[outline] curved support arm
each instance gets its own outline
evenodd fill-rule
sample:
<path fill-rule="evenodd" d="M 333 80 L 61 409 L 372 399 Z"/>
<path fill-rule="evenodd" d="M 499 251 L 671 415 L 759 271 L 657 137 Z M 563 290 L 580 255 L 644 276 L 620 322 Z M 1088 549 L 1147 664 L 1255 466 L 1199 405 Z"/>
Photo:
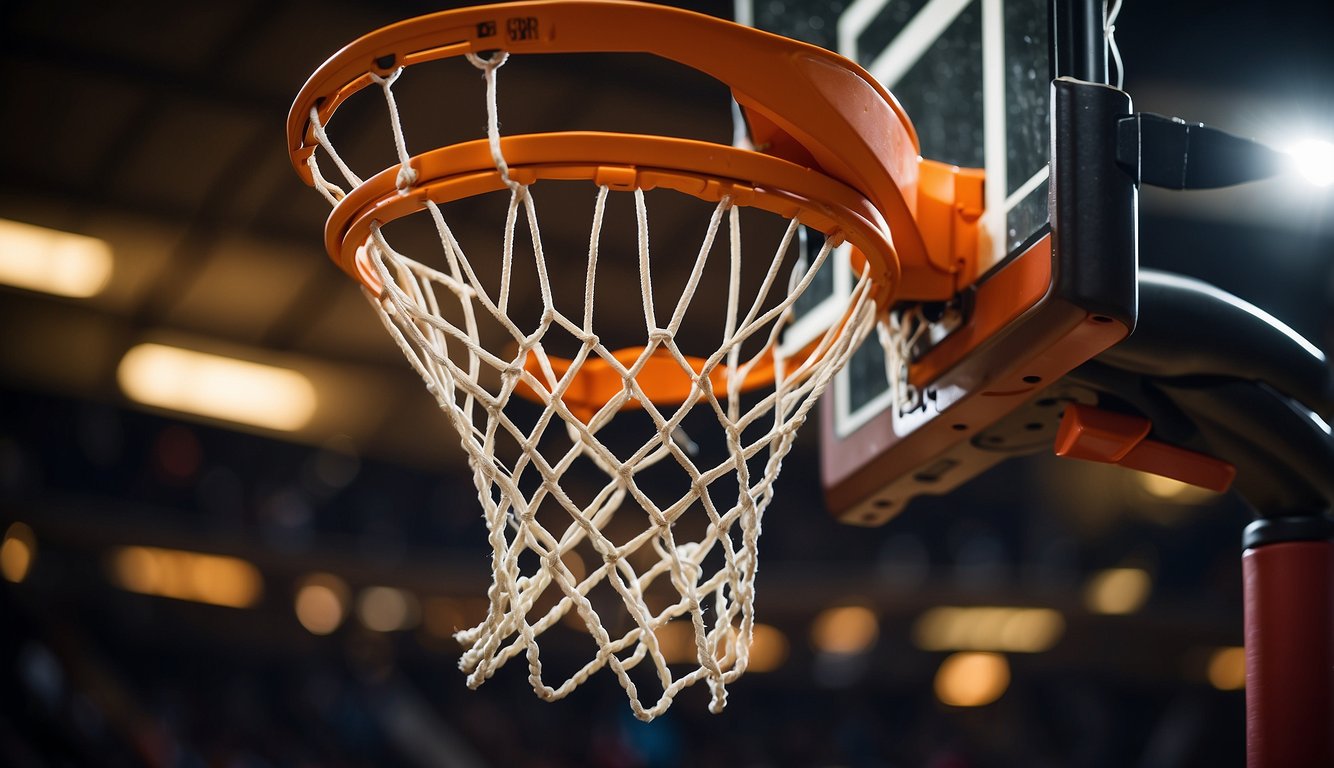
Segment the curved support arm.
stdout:
<path fill-rule="evenodd" d="M 1134 334 L 1074 374 L 1075 379 L 1120 398 L 1151 418 L 1164 439 L 1208 452 L 1237 466 L 1236 490 L 1263 516 L 1305 510 L 1316 512 L 1334 507 L 1334 436 L 1322 414 L 1331 411 L 1331 375 L 1322 352 L 1273 316 L 1229 293 L 1194 278 L 1146 269 L 1140 271 L 1140 315 Z"/>
<path fill-rule="evenodd" d="M 1140 311 L 1136 331 L 1122 343 L 1097 357 L 1099 362 L 1154 378 L 1179 378 L 1191 376 L 1215 376 L 1261 381 L 1326 417 L 1334 408 L 1331 377 L 1324 354 L 1291 328 L 1258 307 L 1199 279 L 1142 268 L 1139 277 Z"/>
<path fill-rule="evenodd" d="M 1331 374 L 1321 351 L 1271 315 L 1229 293 L 1194 278 L 1146 269 L 1139 271 L 1139 320 L 1134 334 L 1071 375 L 1076 380 L 1117 397 L 1148 416 L 1163 439 L 1224 459 L 1237 467 L 1236 489 L 1261 515 L 1288 514 L 1305 508 L 1317 512 L 1334 506 L 1334 437 L 1322 416 L 1331 410 Z"/>
<path fill-rule="evenodd" d="M 1169 397 L 1196 425 L 1209 448 L 1210 453 L 1237 466 L 1236 489 L 1262 516 L 1303 513 L 1318 514 L 1334 506 L 1334 438 L 1328 425 L 1308 409 L 1264 385 L 1232 379 L 1194 382 L 1154 382 L 1154 386 Z"/>

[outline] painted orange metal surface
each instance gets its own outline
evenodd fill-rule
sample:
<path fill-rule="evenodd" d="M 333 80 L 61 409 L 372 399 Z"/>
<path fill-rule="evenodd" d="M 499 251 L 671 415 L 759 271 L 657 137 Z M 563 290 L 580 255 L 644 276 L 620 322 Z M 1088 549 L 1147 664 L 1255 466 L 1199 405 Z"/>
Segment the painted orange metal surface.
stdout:
<path fill-rule="evenodd" d="M 895 252 L 875 207 L 857 192 L 824 175 L 767 155 L 695 141 L 621 134 L 569 133 L 507 137 L 501 140 L 512 180 L 529 185 L 539 179 L 585 179 L 617 189 L 669 188 L 713 202 L 729 196 L 737 205 L 759 208 L 796 220 L 828 236 L 835 244 L 846 240 L 870 262 L 877 289 L 876 301 L 889 302 L 896 275 Z M 419 211 L 430 201 L 440 204 L 506 188 L 493 163 L 487 143 L 481 140 L 430 151 L 411 160 L 419 180 L 404 194 L 395 187 L 396 166 L 366 181 L 338 203 L 326 223 L 325 246 L 336 262 L 375 293 L 382 288 L 362 248 L 373 227 Z M 582 365 L 562 400 L 580 415 L 591 415 L 620 391 L 624 379 L 606 360 L 592 359 Z M 652 403 L 678 404 L 690 396 L 693 381 L 673 359 L 653 357 L 635 380 Z M 739 390 L 743 392 L 773 383 L 777 363 L 770 357 L 757 363 L 747 374 Z M 643 348 L 618 349 L 613 356 L 626 367 L 638 358 Z M 716 368 L 711 377 L 717 391 L 727 392 L 723 371 Z M 572 361 L 551 356 L 550 362 L 561 376 Z M 523 384 L 515 392 L 539 403 L 542 396 Z M 541 378 L 537 358 L 529 356 L 524 367 Z M 798 354 L 785 363 L 791 369 L 799 367 L 804 355 Z M 702 371 L 704 360 L 691 357 L 694 372 Z M 657 162 L 670 163 L 671 168 L 654 167 Z M 625 407 L 641 407 L 633 399 Z"/>
<path fill-rule="evenodd" d="M 502 137 L 501 144 L 512 179 L 526 185 L 540 179 L 584 179 L 616 189 L 670 188 L 714 203 L 727 195 L 738 205 L 758 208 L 799 221 L 837 242 L 846 240 L 869 260 L 878 290 L 874 298 L 884 306 L 891 299 L 898 275 L 896 249 L 875 206 L 861 194 L 825 175 L 770 156 L 695 140 L 608 133 L 579 132 Z M 355 260 L 357 251 L 365 243 L 373 223 L 385 224 L 423 209 L 427 201 L 445 203 L 506 188 L 483 139 L 430 151 L 411 159 L 418 181 L 402 194 L 396 187 L 397 165 L 376 175 L 348 194 L 334 209 L 325 226 L 325 246 L 331 257 L 348 273 L 378 293 L 378 279 Z"/>
<path fill-rule="evenodd" d="M 910 381 L 915 387 L 926 387 L 1034 306 L 1045 297 L 1050 288 L 1052 276 L 1051 236 L 1047 235 L 1041 240 L 976 288 L 973 311 L 967 322 L 910 367 Z M 1083 361 L 1105 348 L 1101 347 L 1090 353 Z"/>
<path fill-rule="evenodd" d="M 1009 328 L 989 339 L 975 336 L 972 351 L 927 383 L 936 394 L 937 416 L 903 435 L 895 430 L 893 409 L 886 409 L 851 434 L 835 439 L 831 406 L 825 405 L 821 457 L 826 503 L 842 523 L 871 526 L 890 518 L 895 510 L 873 510 L 881 516 L 874 521 L 856 516 L 861 504 L 892 481 L 938 458 L 947 448 L 973 436 L 1031 398 L 1048 382 L 1056 381 L 1090 357 L 1125 338 L 1131 329 L 1118 322 L 1107 322 L 1077 308 L 1041 303 L 1031 309 L 1040 318 L 1011 333 Z"/>
<path fill-rule="evenodd" d="M 306 160 L 317 147 L 309 115 L 314 108 L 324 124 L 348 97 L 373 83 L 370 75 L 387 76 L 400 67 L 470 53 L 501 51 L 512 53 L 636 52 L 653 54 L 702 71 L 727 84 L 750 118 L 757 142 L 773 155 L 820 172 L 860 192 L 880 212 L 894 234 L 895 248 L 906 275 L 893 287 L 900 299 L 945 300 L 962 287 L 957 266 L 948 253 L 930 255 L 918 219 L 920 162 L 917 138 L 908 118 L 892 95 L 858 65 L 824 49 L 689 11 L 621 0 L 539 0 L 445 11 L 394 24 L 357 39 L 321 66 L 303 87 L 288 117 L 287 134 L 293 167 L 310 184 L 312 180 Z"/>
<path fill-rule="evenodd" d="M 1151 432 L 1152 424 L 1148 419 L 1138 416 L 1113 412 L 1101 409 L 1073 404 L 1066 408 L 1055 443 L 1055 455 L 1105 463 L 1116 463 L 1122 460 Z"/>
<path fill-rule="evenodd" d="M 897 262 L 878 212 L 864 197 L 828 177 L 782 160 L 742 150 L 687 140 L 619 134 L 556 134 L 502 138 L 511 179 L 527 184 L 540 179 L 585 179 L 617 189 L 670 188 L 714 202 L 727 195 L 739 205 L 765 209 L 823 232 L 836 243 L 846 240 L 871 263 L 873 274 L 879 274 L 877 301 L 889 301 Z M 409 191 L 401 194 L 395 186 L 396 168 L 386 170 L 361 185 L 336 205 L 326 224 L 326 247 L 336 262 L 375 293 L 382 289 L 361 248 L 374 227 L 421 210 L 427 202 L 444 203 L 506 188 L 483 140 L 431 151 L 412 160 L 419 179 Z M 563 400 L 590 415 L 621 390 L 621 375 L 605 361 L 591 360 L 581 368 Z M 679 403 L 689 396 L 691 379 L 673 360 L 651 361 L 636 380 L 647 397 L 658 404 Z M 746 376 L 741 392 L 772 383 L 776 364 L 771 358 L 756 365 Z M 615 358 L 626 364 L 638 358 L 641 348 L 615 351 Z M 516 391 L 528 399 L 540 401 L 540 396 L 524 385 Z M 571 361 L 553 357 L 550 364 L 564 370 Z M 596 146 L 599 163 L 586 160 L 590 146 Z M 654 168 L 653 162 L 670 160 L 675 169 Z M 533 374 L 539 372 L 535 357 L 524 364 Z M 693 370 L 700 371 L 704 361 L 691 357 Z M 750 182 L 730 180 L 721 174 L 733 174 Z M 727 391 L 724 380 L 715 379 L 720 391 Z M 679 169 L 709 168 L 711 173 Z M 789 366 L 799 366 L 800 358 L 787 361 Z"/>
<path fill-rule="evenodd" d="M 971 284 L 978 278 L 979 221 L 984 209 L 984 172 L 980 169 L 968 169 L 925 159 L 920 162 L 919 187 L 916 215 L 918 227 L 926 241 L 928 258 L 937 271 L 956 275 L 956 291 Z M 909 294 L 914 289 L 905 285 L 904 292 Z M 913 279 L 913 275 L 905 275 L 905 281 Z"/>
<path fill-rule="evenodd" d="M 591 356 L 581 364 L 560 399 L 577 416 L 587 421 L 626 388 L 622 370 L 629 371 L 644 353 L 646 347 L 631 347 L 617 350 L 612 354 L 618 365 L 596 356 Z M 658 348 L 651 353 L 634 378 L 635 385 L 647 400 L 657 405 L 677 405 L 697 396 L 695 381 L 707 365 L 707 360 L 693 356 L 681 357 L 689 371 L 667 350 Z M 776 375 L 776 360 L 769 354 L 748 370 L 736 390 L 744 392 L 772 384 Z M 709 386 L 720 400 L 725 400 L 729 382 L 726 365 L 718 365 L 709 372 Z M 550 356 L 548 360 L 557 381 L 565 376 L 576 361 Z M 544 397 L 520 378 L 516 384 L 515 392 L 533 402 L 544 403 Z M 530 355 L 524 361 L 524 370 L 541 380 L 546 377 L 536 356 Z M 815 345 L 783 361 L 790 368 L 798 368 Z M 631 397 L 621 409 L 640 409 L 644 404 L 636 397 Z"/>
<path fill-rule="evenodd" d="M 1111 412 L 1088 405 L 1070 404 L 1066 408 L 1053 449 L 1058 456 L 1112 464 L 1177 480 L 1181 482 L 1219 492 L 1227 491 L 1236 475 L 1235 467 L 1229 463 L 1210 456 L 1147 438 L 1152 426 L 1150 421 L 1142 417 Z"/>

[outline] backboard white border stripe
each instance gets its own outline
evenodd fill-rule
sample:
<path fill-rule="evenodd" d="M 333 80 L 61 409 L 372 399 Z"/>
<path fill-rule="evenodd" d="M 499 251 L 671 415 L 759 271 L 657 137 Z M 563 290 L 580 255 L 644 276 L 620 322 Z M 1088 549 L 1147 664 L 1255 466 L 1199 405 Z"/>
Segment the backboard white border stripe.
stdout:
<path fill-rule="evenodd" d="M 840 322 L 846 310 L 849 297 L 852 291 L 852 274 L 850 264 L 851 246 L 845 242 L 833 250 L 827 258 L 825 268 L 834 268 L 831 294 L 805 313 L 783 332 L 779 347 L 779 357 L 789 357 L 795 354 L 817 339 L 833 326 Z"/>
<path fill-rule="evenodd" d="M 841 14 L 838 23 L 838 53 L 857 62 L 856 40 L 886 4 L 893 0 L 857 0 Z"/>
<path fill-rule="evenodd" d="M 1007 213 L 1011 211 L 1041 185 L 1050 176 L 1050 164 L 1044 166 L 1004 200 L 1004 208 Z"/>
<path fill-rule="evenodd" d="M 981 254 L 983 264 L 999 262 L 1008 251 L 1007 208 L 1005 204 L 1008 186 L 1005 97 L 1005 58 L 1003 28 L 1004 13 L 1003 0 L 982 0 L 983 112 L 984 157 L 986 178 L 985 191 L 985 210 L 993 215 L 994 219 L 987 222 L 986 231 L 993 233 L 991 238 L 980 238 L 991 245 L 992 254 Z"/>
<path fill-rule="evenodd" d="M 887 88 L 892 90 L 899 80 L 925 53 L 958 16 L 965 9 L 976 0 L 932 0 L 919 11 L 904 27 L 891 45 L 871 62 L 868 68 L 871 74 Z"/>
<path fill-rule="evenodd" d="M 754 27 L 754 16 L 752 0 L 735 0 L 734 7 L 734 19 L 736 23 L 750 27 Z"/>
<path fill-rule="evenodd" d="M 991 235 L 980 239 L 979 270 L 986 273 L 1009 253 L 1008 215 L 1050 178 L 1050 165 L 1045 165 L 1008 195 L 1009 177 L 1007 146 L 1005 19 L 1005 0 L 929 0 L 896 35 L 892 43 L 865 66 L 871 74 L 891 91 L 965 10 L 977 3 L 981 13 L 983 158 L 986 174 L 984 228 Z M 836 271 L 834 294 L 806 313 L 784 335 L 780 350 L 787 355 L 797 351 L 836 321 L 851 282 L 845 268 Z M 863 59 L 857 41 L 890 4 L 904 0 L 854 0 L 839 16 L 837 24 L 837 52 L 859 63 Z M 888 383 L 886 390 L 849 413 L 850 375 L 846 368 L 835 377 L 834 432 L 840 436 L 851 434 L 894 403 Z M 754 0 L 735 0 L 737 22 L 749 25 L 755 24 Z M 895 433 L 911 431 L 918 425 L 893 420 Z M 840 267 L 847 257 L 839 255 Z"/>

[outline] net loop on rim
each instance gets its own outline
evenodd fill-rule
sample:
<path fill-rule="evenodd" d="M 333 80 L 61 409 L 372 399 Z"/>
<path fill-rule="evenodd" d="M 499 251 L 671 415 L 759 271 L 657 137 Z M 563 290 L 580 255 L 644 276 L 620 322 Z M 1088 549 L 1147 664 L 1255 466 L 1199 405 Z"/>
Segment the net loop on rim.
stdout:
<path fill-rule="evenodd" d="M 878 341 L 883 347 L 886 372 L 892 399 L 892 407 L 900 413 L 906 413 L 917 407 L 920 399 L 920 391 L 910 380 L 910 366 L 914 349 L 931 328 L 919 304 L 903 312 L 895 311 L 882 316 L 876 326 Z"/>
<path fill-rule="evenodd" d="M 393 85 L 405 70 L 400 66 L 387 78 L 374 73 L 370 73 L 371 80 L 382 88 L 388 107 L 395 146 L 400 163 L 400 168 L 395 181 L 400 194 L 406 194 L 408 190 L 417 180 L 417 174 L 411 165 L 402 128 L 401 118 L 392 89 Z"/>
<path fill-rule="evenodd" d="M 509 53 L 504 51 L 498 51 L 486 58 L 471 52 L 465 54 L 465 59 L 475 67 L 482 71 L 486 85 L 487 123 L 487 137 L 493 161 L 506 185 L 513 191 L 517 191 L 520 185 L 510 178 L 508 165 L 505 160 L 500 145 L 497 100 L 497 70 L 508 61 Z"/>
<path fill-rule="evenodd" d="M 488 249 L 461 243 L 444 204 L 419 190 L 431 180 L 408 148 L 393 88 L 405 67 L 368 77 L 382 89 L 399 164 L 392 178 L 397 196 L 415 201 L 429 217 L 442 252 L 434 266 L 395 249 L 378 218 L 355 243 L 368 302 L 451 423 L 466 454 L 486 524 L 492 574 L 486 617 L 456 634 L 469 687 L 477 687 L 521 655 L 533 690 L 546 701 L 560 699 L 606 668 L 625 691 L 635 716 L 648 721 L 664 712 L 682 690 L 702 681 L 710 691 L 710 711 L 723 710 L 729 684 L 747 669 L 755 626 L 754 604 L 759 535 L 781 466 L 812 406 L 878 321 L 877 284 L 869 261 L 839 261 L 844 233 L 835 226 L 816 253 L 794 253 L 802 216 L 820 217 L 800 199 L 763 209 L 787 219 L 774 249 L 744 260 L 742 213 L 754 191 L 730 181 L 705 183 L 691 193 L 713 204 L 680 293 L 655 290 L 646 183 L 623 185 L 597 178 L 580 294 L 553 291 L 549 257 L 538 218 L 533 161 L 509 164 L 499 130 L 497 72 L 510 55 L 502 51 L 487 57 L 464 53 L 486 82 L 487 150 L 506 200 L 500 242 Z M 613 193 L 630 194 L 635 268 L 643 310 L 643 346 L 612 349 L 604 337 L 626 331 L 596 326 L 597 290 Z M 779 353 L 797 301 L 825 268 L 857 271 L 843 318 L 796 352 Z M 319 150 L 306 159 L 316 189 L 337 209 L 359 193 L 364 182 L 337 153 L 315 107 L 310 109 L 310 129 Z M 594 645 L 593 658 L 553 678 L 539 641 L 549 630 L 573 626 Z M 721 306 L 703 310 L 723 319 L 707 354 L 687 354 L 683 328 L 700 292 L 717 289 Z M 333 162 L 351 190 L 329 181 L 318 168 L 321 152 Z M 724 454 L 703 449 L 687 435 L 703 425 Z M 519 281 L 535 282 L 537 295 L 526 300 L 514 288 Z M 557 355 L 556 339 L 576 350 L 569 358 Z M 628 442 L 623 422 L 645 427 Z M 579 260 L 565 255 L 558 264 L 571 271 Z M 760 270 L 743 280 L 743 264 Z"/>

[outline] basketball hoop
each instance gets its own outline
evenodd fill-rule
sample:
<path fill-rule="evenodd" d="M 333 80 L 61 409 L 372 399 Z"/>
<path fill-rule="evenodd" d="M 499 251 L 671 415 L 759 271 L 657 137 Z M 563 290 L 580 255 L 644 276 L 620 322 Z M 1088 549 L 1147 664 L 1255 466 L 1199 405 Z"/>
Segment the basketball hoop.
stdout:
<path fill-rule="evenodd" d="M 912 217 L 918 154 L 911 126 L 891 97 L 860 68 L 824 50 L 690 12 L 631 2 L 553 1 L 450 10 L 389 26 L 352 43 L 324 64 L 303 88 L 287 121 L 293 167 L 334 206 L 325 228 L 325 246 L 337 265 L 358 281 L 384 325 L 451 422 L 469 459 L 493 548 L 489 614 L 478 626 L 457 633 L 469 686 L 477 687 L 515 656 L 524 655 L 533 689 L 545 700 L 560 699 L 605 666 L 617 676 L 637 717 L 648 721 L 665 711 L 680 690 L 704 680 L 716 713 L 725 705 L 726 687 L 746 669 L 752 630 L 758 536 L 781 463 L 813 404 L 876 323 L 898 289 L 903 248 L 921 248 Z M 574 52 L 651 53 L 704 71 L 730 86 L 767 152 L 651 135 L 579 132 L 499 136 L 498 72 L 509 56 Z M 449 57 L 466 57 L 485 77 L 487 137 L 412 155 L 392 89 L 408 66 Z M 612 349 L 594 318 L 610 197 L 630 196 L 644 334 L 642 342 Z M 654 289 L 647 192 L 704 200 L 710 212 L 683 289 L 671 288 L 670 312 Z M 345 99 L 373 85 L 383 92 L 399 164 L 363 179 L 341 157 L 324 129 Z M 795 354 L 778 353 L 795 302 L 846 241 L 856 279 L 841 320 Z M 588 248 L 577 259 L 547 252 L 537 214 L 545 183 L 591 182 Z M 595 643 L 593 658 L 557 685 L 545 683 L 538 638 L 572 622 Z M 449 204 L 497 196 L 502 231 L 490 250 L 461 243 Z M 442 248 L 436 257 L 407 256 L 392 245 L 387 225 L 424 211 Z M 725 297 L 708 310 L 721 340 L 701 349 L 681 328 L 700 292 L 715 288 Z M 742 215 L 781 221 L 776 245 L 743 260 Z M 671 621 L 689 624 L 693 641 L 689 670 L 675 669 L 658 637 Z M 716 464 L 693 447 L 683 428 L 705 419 L 728 450 Z M 801 225 L 825 235 L 824 246 L 809 260 L 791 254 Z M 579 296 L 553 290 L 551 266 L 585 275 Z M 525 325 L 514 284 L 534 282 L 540 312 Z M 626 421 L 645 427 L 628 450 L 614 447 Z M 677 489 L 645 481 L 674 467 Z M 658 687 L 656 702 L 639 698 L 645 677 Z M 320 162 L 331 163 L 348 187 L 330 180 Z M 595 561 L 585 569 L 570 565 L 577 553 Z"/>

